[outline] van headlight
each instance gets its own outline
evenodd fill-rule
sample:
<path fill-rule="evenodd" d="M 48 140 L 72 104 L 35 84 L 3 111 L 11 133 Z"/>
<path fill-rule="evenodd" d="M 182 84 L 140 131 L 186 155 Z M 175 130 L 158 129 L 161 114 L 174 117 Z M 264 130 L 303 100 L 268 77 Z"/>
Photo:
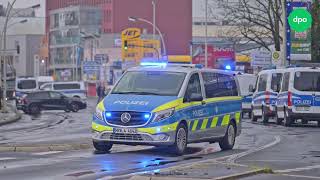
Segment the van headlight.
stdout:
<path fill-rule="evenodd" d="M 101 110 L 101 109 L 97 107 L 95 113 L 95 114 L 98 119 L 103 120 L 103 110 Z"/>
<path fill-rule="evenodd" d="M 174 113 L 175 109 L 174 108 L 170 108 L 172 109 L 169 109 L 161 111 L 155 113 L 155 117 L 153 121 L 154 122 L 158 122 L 164 119 L 171 117 Z"/>

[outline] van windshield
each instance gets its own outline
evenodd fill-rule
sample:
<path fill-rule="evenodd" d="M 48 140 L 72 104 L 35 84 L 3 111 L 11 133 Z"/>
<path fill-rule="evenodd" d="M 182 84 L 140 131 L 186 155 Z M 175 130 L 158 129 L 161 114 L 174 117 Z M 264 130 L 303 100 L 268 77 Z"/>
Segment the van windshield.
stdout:
<path fill-rule="evenodd" d="M 21 90 L 26 89 L 36 89 L 37 87 L 36 80 L 19 80 L 17 84 L 18 89 L 23 89 Z"/>
<path fill-rule="evenodd" d="M 141 72 L 131 71 L 126 73 L 121 79 L 112 92 L 112 94 L 129 94 L 150 95 L 173 96 L 177 96 L 180 90 L 186 75 L 186 73 L 175 72 L 153 71 L 145 71 Z"/>
<path fill-rule="evenodd" d="M 320 91 L 320 72 L 296 72 L 295 74 L 294 83 L 294 87 L 296 90 L 303 91 Z"/>

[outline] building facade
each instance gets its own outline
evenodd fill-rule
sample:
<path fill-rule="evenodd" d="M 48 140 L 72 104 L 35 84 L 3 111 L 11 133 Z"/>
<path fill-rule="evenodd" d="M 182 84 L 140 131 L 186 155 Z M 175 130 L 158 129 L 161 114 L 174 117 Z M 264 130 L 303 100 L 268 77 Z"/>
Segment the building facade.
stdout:
<path fill-rule="evenodd" d="M 153 33 L 153 27 L 147 24 L 140 22 L 129 22 L 127 17 L 133 16 L 146 19 L 152 22 L 153 20 L 153 11 L 152 0 L 53 0 L 46 0 L 46 9 L 47 19 L 46 26 L 47 32 L 49 32 L 52 19 L 50 17 L 50 11 L 71 6 L 95 6 L 102 9 L 102 22 L 101 33 L 119 33 L 123 30 L 129 27 L 137 27 L 146 30 L 148 35 Z M 168 55 L 184 55 L 189 54 L 189 44 L 192 39 L 192 0 L 155 0 L 156 4 L 156 24 L 162 32 L 166 43 Z"/>
<path fill-rule="evenodd" d="M 83 39 L 82 34 L 100 34 L 102 21 L 101 16 L 101 9 L 97 7 L 79 6 L 70 6 L 68 7 L 55 10 L 50 12 L 50 22 L 49 33 L 50 43 L 49 47 L 50 57 L 50 66 L 51 74 L 53 74 L 58 81 L 66 81 L 77 80 L 81 79 L 81 64 L 83 60 Z"/>

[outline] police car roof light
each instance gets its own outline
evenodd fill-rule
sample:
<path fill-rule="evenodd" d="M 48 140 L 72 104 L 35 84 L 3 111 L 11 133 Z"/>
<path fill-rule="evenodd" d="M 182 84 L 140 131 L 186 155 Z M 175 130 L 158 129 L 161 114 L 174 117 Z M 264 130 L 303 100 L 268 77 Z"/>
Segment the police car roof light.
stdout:
<path fill-rule="evenodd" d="M 225 68 L 227 70 L 231 70 L 231 66 L 230 65 L 226 65 Z"/>
<path fill-rule="evenodd" d="M 166 67 L 167 65 L 167 63 L 165 62 L 141 62 L 140 65 L 143 66 L 149 66 L 162 67 Z"/>

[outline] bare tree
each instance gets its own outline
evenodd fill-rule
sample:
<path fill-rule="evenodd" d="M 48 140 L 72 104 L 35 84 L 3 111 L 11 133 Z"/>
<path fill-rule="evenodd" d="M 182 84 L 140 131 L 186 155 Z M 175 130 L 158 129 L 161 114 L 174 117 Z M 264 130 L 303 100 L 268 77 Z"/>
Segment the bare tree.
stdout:
<path fill-rule="evenodd" d="M 281 17 L 282 13 L 282 7 L 284 4 L 284 0 L 241 0 L 225 1 L 221 0 L 219 4 L 224 11 L 223 22 L 224 22 L 233 27 L 230 31 L 231 36 L 244 39 L 248 42 L 254 42 L 270 51 L 269 45 L 274 43 L 275 50 L 280 51 L 281 45 L 283 39 L 282 38 L 280 29 L 283 24 Z"/>

